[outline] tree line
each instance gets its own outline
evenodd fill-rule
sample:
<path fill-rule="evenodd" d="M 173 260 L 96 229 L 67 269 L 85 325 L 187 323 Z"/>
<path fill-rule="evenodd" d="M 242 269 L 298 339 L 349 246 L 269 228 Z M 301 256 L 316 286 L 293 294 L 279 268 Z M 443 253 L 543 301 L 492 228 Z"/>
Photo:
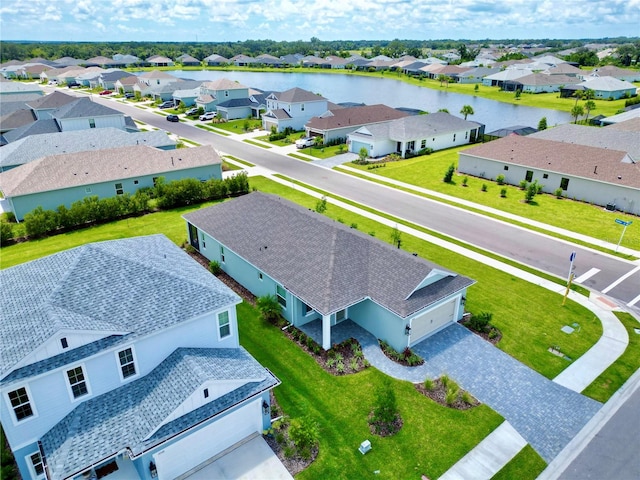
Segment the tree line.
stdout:
<path fill-rule="evenodd" d="M 313 36 L 309 41 L 248 40 L 240 42 L 35 42 L 3 41 L 0 56 L 1 64 L 10 60 L 24 61 L 34 58 L 53 60 L 64 57 L 70 57 L 84 60 L 98 56 L 111 58 L 116 54 L 124 54 L 133 55 L 143 60 L 156 54 L 174 59 L 185 53 L 201 60 L 214 53 L 229 58 L 239 54 L 254 56 L 267 54 L 279 57 L 290 54 L 317 55 L 323 57 L 335 55 L 345 58 L 357 51 L 364 57 L 373 57 L 381 54 L 395 59 L 406 54 L 419 58 L 423 57 L 430 51 L 457 51 L 464 61 L 474 58 L 481 48 L 486 48 L 492 44 L 509 45 L 536 44 L 558 51 L 563 49 L 583 47 L 587 42 L 596 42 L 619 45 L 617 61 L 624 66 L 636 64 L 640 59 L 640 39 L 636 38 L 630 39 L 625 37 L 614 39 L 590 40 L 535 40 L 509 39 L 493 41 L 488 39 L 480 41 L 447 39 L 441 40 L 346 40 L 324 41 Z M 589 65 L 583 61 L 594 62 L 595 53 L 583 50 L 574 57 L 582 59 L 579 64 Z"/>

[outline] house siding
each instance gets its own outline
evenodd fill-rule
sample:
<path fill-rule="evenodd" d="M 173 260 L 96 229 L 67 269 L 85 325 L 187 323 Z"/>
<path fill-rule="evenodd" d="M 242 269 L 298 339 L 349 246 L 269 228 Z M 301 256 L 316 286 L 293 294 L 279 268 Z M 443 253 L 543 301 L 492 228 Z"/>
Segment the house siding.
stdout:
<path fill-rule="evenodd" d="M 615 185 L 561 173 L 546 171 L 532 167 L 515 165 L 466 155 L 462 151 L 459 157 L 458 168 L 459 172 L 482 178 L 494 179 L 500 174 L 505 175 L 505 180 L 507 184 L 517 185 L 524 179 L 527 171 L 533 171 L 532 181 L 537 180 L 539 184 L 543 185 L 543 192 L 553 194 L 560 185 L 562 178 L 569 179 L 568 189 L 562 194 L 568 198 L 604 206 L 610 203 L 616 204 L 616 208 L 625 212 L 640 215 L 640 189 Z M 508 165 L 509 170 L 504 170 L 504 165 Z M 543 178 L 544 174 L 548 174 L 548 178 Z"/>
<path fill-rule="evenodd" d="M 409 322 L 400 318 L 371 300 L 368 299 L 348 308 L 348 318 L 366 330 L 370 332 L 379 339 L 384 340 L 396 350 L 401 351 L 408 346 L 409 337 L 404 334 L 404 325 Z"/>
<path fill-rule="evenodd" d="M 63 204 L 69 209 L 73 203 L 88 197 L 97 196 L 102 199 L 116 196 L 115 183 L 122 183 L 123 193 L 133 194 L 142 187 L 153 187 L 153 177 L 164 177 L 167 182 L 188 178 L 195 178 L 203 181 L 211 178 L 222 179 L 221 164 L 217 164 L 196 168 L 160 173 L 132 178 L 79 186 L 51 191 L 11 197 L 16 218 L 21 221 L 25 215 L 39 206 L 46 210 L 54 210 Z M 87 193 L 86 189 L 90 187 L 91 191 Z M 138 180 L 138 184 L 133 183 Z"/>
<path fill-rule="evenodd" d="M 117 116 L 98 116 L 92 119 L 96 125 L 92 128 L 105 128 L 110 127 L 122 130 L 126 129 L 124 117 L 125 116 L 119 115 Z M 90 123 L 91 117 L 84 117 L 80 118 L 58 119 L 62 131 L 66 131 L 85 130 L 91 128 Z"/>

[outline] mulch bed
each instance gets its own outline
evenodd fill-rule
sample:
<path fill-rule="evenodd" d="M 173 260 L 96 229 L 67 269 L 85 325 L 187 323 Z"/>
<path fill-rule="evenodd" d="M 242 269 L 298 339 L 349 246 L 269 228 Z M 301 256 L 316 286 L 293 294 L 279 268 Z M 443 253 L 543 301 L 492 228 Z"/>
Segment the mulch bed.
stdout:
<path fill-rule="evenodd" d="M 394 435 L 399 432 L 403 425 L 403 420 L 399 414 L 396 415 L 395 419 L 392 423 L 378 422 L 372 422 L 373 412 L 371 412 L 369 416 L 369 428 L 371 433 L 378 436 L 382 437 L 386 437 Z"/>
<path fill-rule="evenodd" d="M 480 332 L 469 327 L 468 325 L 468 321 L 460 321 L 459 323 L 475 334 L 481 337 L 485 340 L 494 345 L 494 346 L 498 344 L 502 337 L 502 333 L 495 327 L 491 326 L 488 332 Z"/>
<path fill-rule="evenodd" d="M 415 384 L 416 390 L 442 406 L 459 410 L 466 410 L 477 406 L 481 404 L 476 398 L 469 394 L 470 404 L 462 400 L 462 395 L 464 390 L 460 389 L 455 402 L 448 404 L 446 400 L 447 391 L 440 378 L 433 381 L 433 387 L 430 391 L 426 389 L 424 383 L 419 383 Z"/>

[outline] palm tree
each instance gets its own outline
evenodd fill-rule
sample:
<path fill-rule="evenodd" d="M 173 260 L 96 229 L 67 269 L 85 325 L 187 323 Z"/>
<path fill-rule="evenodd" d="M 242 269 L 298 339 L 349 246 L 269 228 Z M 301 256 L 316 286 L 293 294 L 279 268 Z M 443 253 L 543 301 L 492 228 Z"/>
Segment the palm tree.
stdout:
<path fill-rule="evenodd" d="M 577 121 L 578 117 L 584 115 L 584 109 L 583 107 L 579 105 L 575 105 L 572 109 L 570 113 L 574 118 L 574 123 L 577 124 Z"/>
<path fill-rule="evenodd" d="M 586 113 L 585 118 L 585 122 L 587 122 L 589 114 L 591 110 L 595 110 L 596 106 L 595 102 L 593 100 L 589 100 L 585 102 L 584 107 Z"/>
<path fill-rule="evenodd" d="M 467 116 L 469 115 L 473 115 L 475 113 L 474 112 L 473 108 L 469 105 L 464 105 L 461 110 L 460 113 L 464 115 L 464 119 L 467 120 Z"/>

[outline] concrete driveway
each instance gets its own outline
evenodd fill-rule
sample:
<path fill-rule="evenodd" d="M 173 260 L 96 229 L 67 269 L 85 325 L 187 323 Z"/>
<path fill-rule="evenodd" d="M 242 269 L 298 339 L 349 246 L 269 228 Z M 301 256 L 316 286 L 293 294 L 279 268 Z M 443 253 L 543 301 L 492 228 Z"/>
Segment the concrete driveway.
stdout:
<path fill-rule="evenodd" d="M 176 480 L 292 480 L 293 478 L 270 448 L 261 435 L 257 434 L 233 449 L 211 459 L 183 475 Z"/>

